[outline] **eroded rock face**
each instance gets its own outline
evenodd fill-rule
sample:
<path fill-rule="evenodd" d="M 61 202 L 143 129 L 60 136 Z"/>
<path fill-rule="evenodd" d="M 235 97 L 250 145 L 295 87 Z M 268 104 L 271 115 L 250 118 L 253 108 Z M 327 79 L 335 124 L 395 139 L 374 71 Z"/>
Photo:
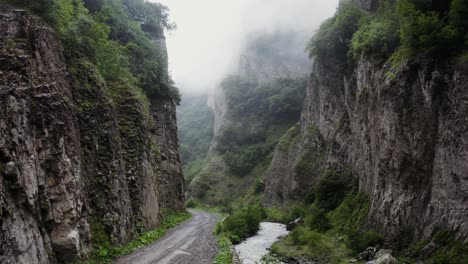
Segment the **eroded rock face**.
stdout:
<path fill-rule="evenodd" d="M 82 215 L 83 203 L 83 190 L 80 161 L 80 145 L 77 124 L 73 111 L 70 88 L 67 78 L 66 68 L 56 34 L 37 19 L 27 15 L 23 11 L 0 6 L 0 31 L 2 35 L 0 42 L 0 165 L 1 169 L 0 186 L 0 221 L 1 225 L 0 240 L 0 263 L 52 263 L 86 256 L 89 248 L 89 230 L 86 218 Z"/>
<path fill-rule="evenodd" d="M 105 83 L 99 75 L 97 69 L 87 60 L 81 59 L 69 67 L 71 74 L 71 84 L 80 133 L 82 176 L 85 187 L 86 205 L 89 221 L 94 228 L 102 227 L 110 231 L 110 239 L 116 244 L 124 244 L 134 237 L 136 232 L 133 211 L 131 205 L 127 181 L 127 172 L 125 168 L 126 164 L 123 155 L 122 136 L 119 129 L 119 124 L 115 107 Z"/>
<path fill-rule="evenodd" d="M 177 128 L 176 109 L 176 105 L 172 100 L 166 99 L 154 100 L 151 103 L 151 114 L 155 122 L 155 126 L 152 133 L 160 153 L 159 167 L 159 180 L 158 184 L 161 190 L 160 197 L 160 204 L 162 208 L 181 210 L 184 208 L 184 197 L 185 193 L 184 180 L 182 172 Z"/>
<path fill-rule="evenodd" d="M 77 259 L 84 259 L 91 253 L 91 237 L 97 232 L 116 245 L 124 244 L 135 237 L 137 226 L 149 229 L 158 226 L 164 213 L 162 209 L 182 210 L 184 206 L 184 185 L 181 169 L 174 102 L 167 99 L 154 100 L 154 105 L 148 104 L 134 87 L 108 87 L 93 65 L 85 59 L 75 60 L 66 65 L 58 37 L 52 30 L 38 19 L 22 11 L 0 5 L 0 146 L 0 263 L 17 264 L 56 263 L 70 263 Z"/>
<path fill-rule="evenodd" d="M 435 229 L 442 228 L 456 231 L 461 239 L 467 240 L 468 234 L 468 177 L 468 171 L 466 154 L 468 135 L 466 116 L 468 105 L 464 99 L 467 95 L 466 84 L 468 80 L 468 63 L 456 61 L 443 62 L 422 58 L 404 62 L 397 70 L 392 70 L 387 66 L 363 60 L 352 72 L 347 72 L 328 58 L 316 61 L 300 123 L 301 132 L 298 137 L 298 143 L 292 144 L 288 150 L 277 149 L 267 177 L 265 199 L 266 204 L 281 204 L 285 201 L 304 194 L 321 174 L 311 172 L 309 177 L 301 178 L 294 169 L 305 154 L 299 147 L 314 139 L 306 132 L 312 127 L 318 128 L 318 138 L 323 138 L 325 154 L 320 166 L 340 171 L 349 166 L 359 178 L 361 191 L 369 194 L 371 201 L 369 225 L 384 233 L 392 241 L 411 241 L 430 236 Z M 276 171 L 282 164 L 289 165 Z M 280 184 L 285 178 L 288 184 Z"/>

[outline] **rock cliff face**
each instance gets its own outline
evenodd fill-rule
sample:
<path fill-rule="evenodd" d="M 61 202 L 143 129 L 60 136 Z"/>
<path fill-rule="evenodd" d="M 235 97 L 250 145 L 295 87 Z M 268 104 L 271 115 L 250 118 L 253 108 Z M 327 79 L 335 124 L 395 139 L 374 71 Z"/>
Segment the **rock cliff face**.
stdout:
<path fill-rule="evenodd" d="M 103 231 L 114 244 L 124 244 L 135 237 L 137 225 L 152 229 L 158 225 L 165 209 L 181 210 L 184 206 L 184 186 L 180 163 L 174 102 L 164 98 L 155 99 L 148 105 L 142 104 L 141 94 L 126 87 L 112 87 L 106 85 L 93 65 L 84 59 L 67 65 L 63 56 L 60 43 L 54 31 L 39 20 L 23 11 L 0 5 L 0 27 L 2 36 L 0 40 L 0 243 L 0 263 L 59 263 L 87 257 L 92 249 L 91 241 L 95 232 Z"/>
<path fill-rule="evenodd" d="M 207 105 L 213 112 L 214 116 L 213 127 L 213 134 L 216 135 L 222 125 L 226 111 L 226 105 L 225 96 L 222 90 L 223 89 L 214 89 L 208 96 Z"/>
<path fill-rule="evenodd" d="M 2 36 L 0 43 L 1 69 L 0 73 L 1 91 L 0 139 L 1 193 L 1 252 L 0 259 L 2 263 L 46 263 L 67 259 L 71 256 L 86 256 L 89 246 L 89 228 L 86 217 L 83 213 L 84 196 L 78 123 L 74 114 L 70 85 L 67 79 L 66 68 L 55 33 L 36 19 L 28 16 L 22 10 L 7 10 L 3 6 L 0 13 L 0 25 Z"/>
<path fill-rule="evenodd" d="M 290 199 L 300 198 L 317 180 L 324 169 L 344 170 L 349 167 L 359 178 L 360 191 L 367 193 L 372 201 L 367 225 L 384 233 L 390 241 L 405 242 L 429 237 L 434 230 L 447 229 L 456 231 L 459 238 L 466 241 L 468 237 L 468 172 L 466 155 L 468 134 L 466 88 L 468 65 L 467 61 L 434 61 L 429 58 L 420 58 L 407 61 L 395 69 L 371 61 L 361 60 L 351 72 L 329 58 L 320 58 L 315 62 L 296 138 L 287 149 L 277 148 L 266 178 L 265 204 L 281 204 Z M 297 171 L 298 162 L 304 158 L 311 160 L 314 167 L 305 178 Z"/>
<path fill-rule="evenodd" d="M 213 90 L 208 97 L 207 103 L 214 113 L 214 136 L 211 142 L 206 163 L 202 170 L 191 182 L 188 188 L 189 196 L 203 201 L 209 204 L 219 204 L 243 195 L 255 182 L 257 174 L 264 172 L 257 171 L 251 175 L 241 178 L 233 174 L 222 155 L 218 150 L 220 144 L 219 139 L 222 128 L 234 123 L 242 123 L 238 120 L 234 120 L 230 115 L 234 107 L 230 108 L 222 85 Z M 265 84 L 279 78 L 304 78 L 310 70 L 311 66 L 302 50 L 302 42 L 306 37 L 297 32 L 282 32 L 260 35 L 250 41 L 241 54 L 235 74 L 246 80 Z M 248 123 L 249 126 L 254 127 L 253 123 Z"/>

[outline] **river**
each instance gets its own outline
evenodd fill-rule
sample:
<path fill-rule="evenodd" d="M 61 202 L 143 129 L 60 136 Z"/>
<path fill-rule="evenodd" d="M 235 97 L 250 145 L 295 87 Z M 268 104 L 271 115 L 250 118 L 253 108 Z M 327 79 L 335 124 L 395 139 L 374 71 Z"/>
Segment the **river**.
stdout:
<path fill-rule="evenodd" d="M 269 249 L 273 244 L 274 242 L 278 241 L 280 237 L 287 235 L 290 232 L 286 230 L 286 226 L 283 224 L 267 222 L 261 222 L 260 225 L 260 229 L 258 233 L 254 236 L 249 238 L 235 247 L 236 250 L 243 264 L 254 264 L 259 263 L 263 256 L 269 253 Z"/>

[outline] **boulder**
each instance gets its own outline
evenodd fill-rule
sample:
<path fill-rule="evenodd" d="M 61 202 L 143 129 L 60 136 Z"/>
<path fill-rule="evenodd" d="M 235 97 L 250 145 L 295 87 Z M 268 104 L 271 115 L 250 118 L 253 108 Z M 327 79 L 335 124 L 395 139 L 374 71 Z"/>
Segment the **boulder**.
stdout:
<path fill-rule="evenodd" d="M 389 253 L 384 253 L 380 258 L 376 259 L 374 263 L 377 264 L 399 264 L 398 260 L 397 260 Z"/>
<path fill-rule="evenodd" d="M 374 259 L 378 259 L 384 255 L 387 254 L 392 254 L 393 252 L 392 250 L 386 249 L 382 249 L 380 250 L 375 254 Z"/>
<path fill-rule="evenodd" d="M 356 258 L 358 260 L 369 261 L 373 259 L 377 251 L 375 247 L 368 247 L 366 250 L 358 254 Z"/>

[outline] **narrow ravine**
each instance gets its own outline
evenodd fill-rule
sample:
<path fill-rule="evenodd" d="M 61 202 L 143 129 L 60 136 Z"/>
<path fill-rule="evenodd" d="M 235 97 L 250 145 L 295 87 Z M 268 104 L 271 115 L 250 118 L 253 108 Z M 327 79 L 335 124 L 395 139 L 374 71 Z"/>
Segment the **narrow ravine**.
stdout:
<path fill-rule="evenodd" d="M 235 247 L 235 248 L 238 253 L 239 257 L 243 264 L 252 264 L 259 263 L 263 256 L 268 254 L 272 245 L 282 237 L 288 235 L 289 231 L 286 230 L 286 226 L 283 224 L 267 222 L 261 222 L 260 225 L 260 229 L 258 233 L 254 236 L 249 238 Z"/>

